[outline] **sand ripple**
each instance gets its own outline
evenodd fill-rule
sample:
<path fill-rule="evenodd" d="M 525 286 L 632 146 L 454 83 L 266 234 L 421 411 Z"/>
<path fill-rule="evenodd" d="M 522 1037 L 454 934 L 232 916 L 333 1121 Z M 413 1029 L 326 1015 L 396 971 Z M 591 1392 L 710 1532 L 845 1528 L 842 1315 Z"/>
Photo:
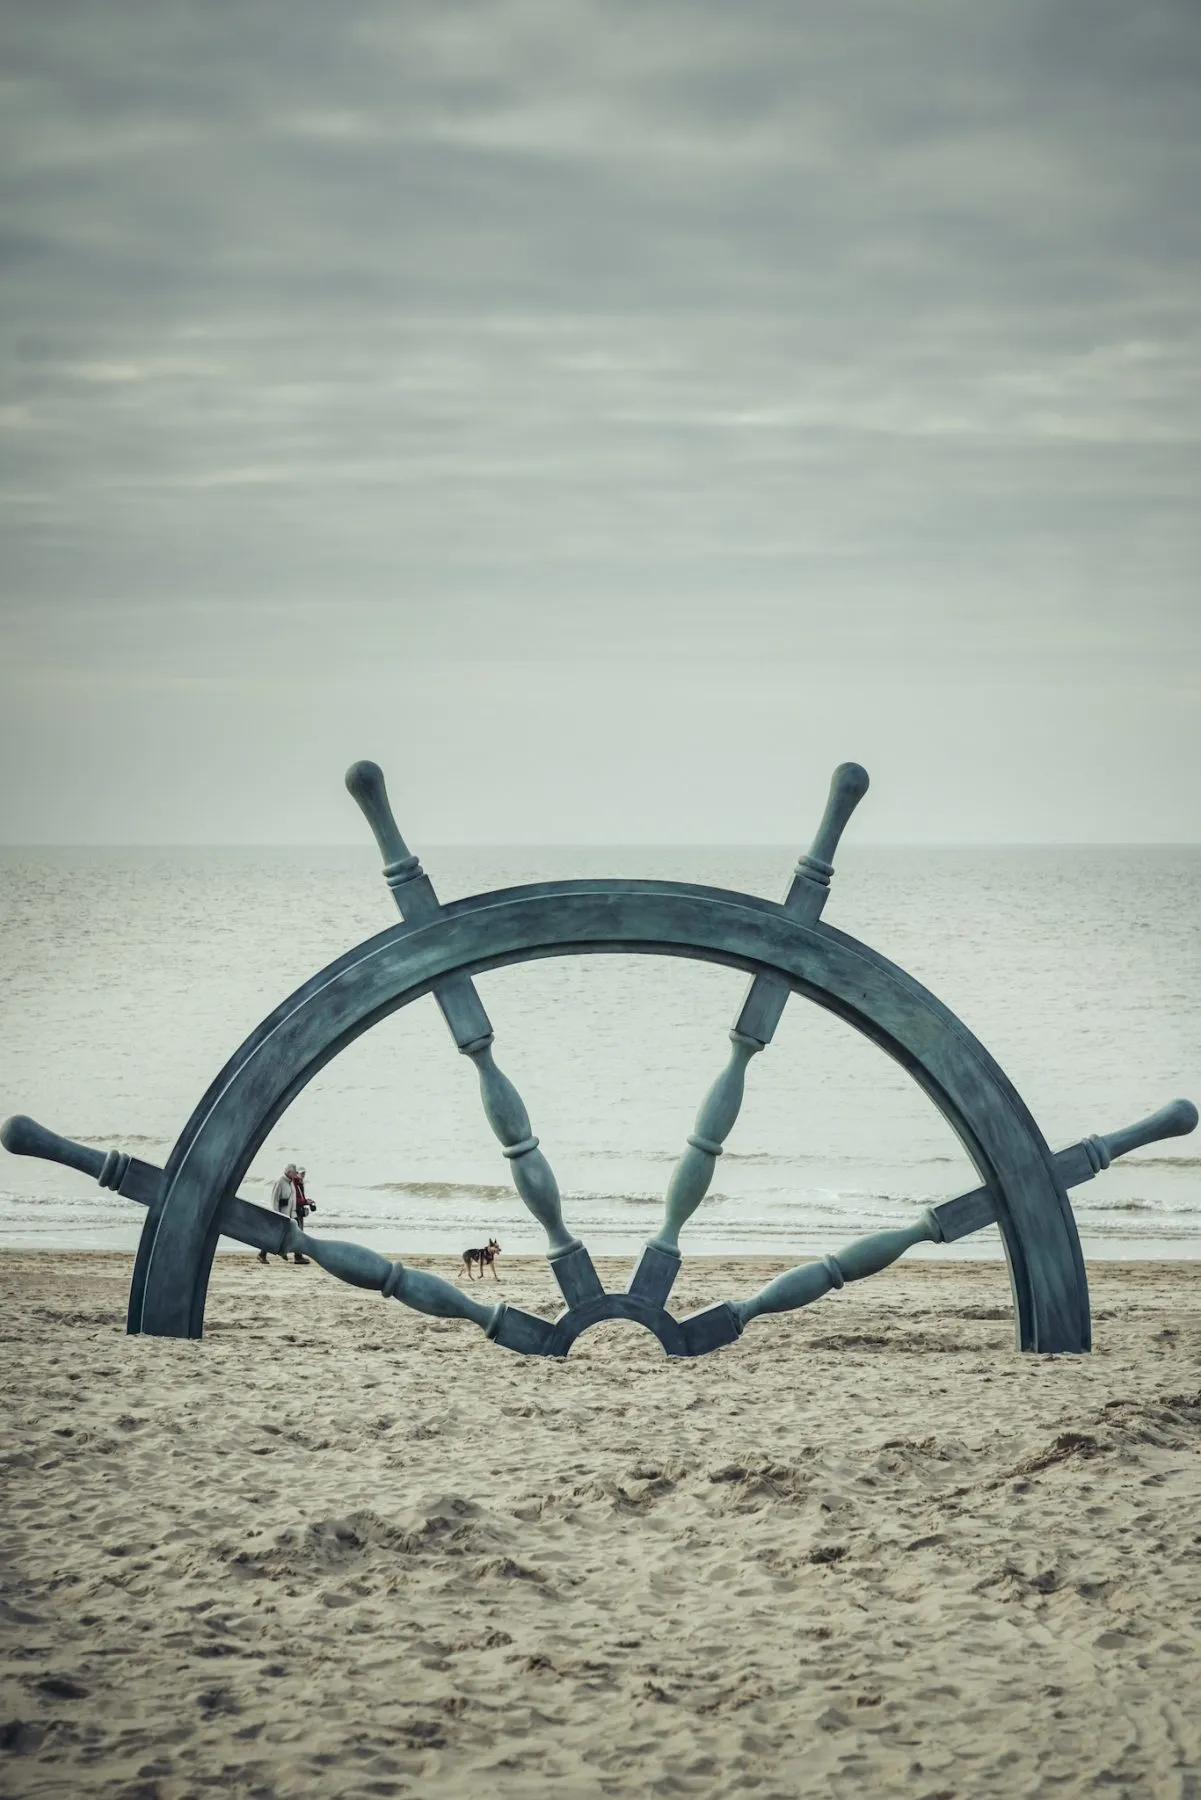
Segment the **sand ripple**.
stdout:
<path fill-rule="evenodd" d="M 598 1329 L 560 1366 L 507 1356 L 468 1327 L 419 1318 L 304 1269 L 221 1258 L 202 1345 L 124 1338 L 125 1258 L 2 1256 L 6 1416 L 0 1444 L 0 1789 L 11 1795 L 174 1800 L 208 1792 L 261 1797 L 711 1795 L 902 1795 L 934 1800 L 1034 1794 L 1196 1795 L 1201 1743 L 1194 1699 L 1201 1670 L 1201 1266 L 1104 1267 L 1094 1272 L 1098 1349 L 1090 1359 L 1027 1360 L 1012 1353 L 1005 1272 L 990 1266 L 903 1267 L 793 1318 L 756 1323 L 738 1345 L 698 1365 L 672 1365 L 636 1327 Z M 692 1264 L 685 1273 L 683 1307 L 755 1288 L 769 1267 Z M 505 1292 L 527 1306 L 551 1300 L 544 1269 L 510 1263 Z"/>

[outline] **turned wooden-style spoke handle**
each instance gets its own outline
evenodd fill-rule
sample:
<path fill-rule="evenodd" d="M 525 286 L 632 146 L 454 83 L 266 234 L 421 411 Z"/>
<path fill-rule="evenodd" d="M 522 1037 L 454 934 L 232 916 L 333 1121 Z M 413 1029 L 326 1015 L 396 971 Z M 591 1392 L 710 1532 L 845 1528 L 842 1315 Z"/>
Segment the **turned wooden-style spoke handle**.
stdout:
<path fill-rule="evenodd" d="M 0 1144 L 12 1154 L 43 1159 L 74 1169 L 99 1181 L 112 1152 L 106 1153 L 75 1142 L 54 1133 L 26 1115 L 15 1115 L 5 1120 L 0 1129 Z"/>
<path fill-rule="evenodd" d="M 802 1307 L 849 1282 L 880 1272 L 919 1242 L 952 1242 L 996 1221 L 996 1206 L 987 1188 L 978 1188 L 927 1210 L 911 1227 L 868 1234 L 830 1257 L 797 1266 L 771 1282 L 750 1300 L 727 1303 L 739 1328 L 763 1313 L 787 1311 Z M 1198 1125 L 1198 1110 L 1190 1100 L 1177 1099 L 1138 1123 L 1106 1135 L 1090 1137 L 1056 1153 L 1056 1170 L 1065 1187 L 1076 1187 L 1131 1150 L 1171 1137 L 1190 1134 Z"/>
<path fill-rule="evenodd" d="M 509 1162 L 513 1181 L 526 1206 L 547 1233 L 550 1254 L 569 1251 L 579 1243 L 564 1225 L 560 1193 L 556 1178 L 533 1133 L 528 1112 L 514 1085 L 497 1065 L 489 1045 L 471 1054 L 477 1069 L 484 1113 Z"/>
<path fill-rule="evenodd" d="M 1170 1137 L 1188 1135 L 1198 1126 L 1198 1108 L 1189 1100 L 1177 1098 L 1140 1122 L 1093 1140 L 1104 1148 L 1110 1162 L 1133 1150 Z"/>
<path fill-rule="evenodd" d="M 703 1200 L 710 1185 L 718 1157 L 723 1153 L 724 1141 L 737 1121 L 745 1091 L 745 1075 L 750 1059 L 764 1047 L 758 1041 L 731 1032 L 732 1048 L 728 1063 L 707 1094 L 697 1114 L 693 1133 L 688 1137 L 686 1149 L 672 1171 L 666 1195 L 663 1223 L 657 1236 L 649 1241 L 651 1247 L 678 1255 L 679 1232 Z"/>
<path fill-rule="evenodd" d="M 410 851 L 398 828 L 388 796 L 383 772 L 377 763 L 364 760 L 352 765 L 345 775 L 345 785 L 367 820 L 381 854 L 384 877 L 403 919 L 413 922 L 435 917 L 440 909 L 436 894 L 417 856 Z M 453 1032 L 456 1025 L 443 1005 L 443 1011 Z M 471 1021 L 473 1030 L 480 1030 L 479 1016 Z M 490 1030 L 484 1017 L 483 1029 Z"/>
<path fill-rule="evenodd" d="M 630 1281 L 629 1292 L 663 1306 L 680 1267 L 679 1234 L 706 1196 L 725 1141 L 737 1120 L 745 1094 L 746 1070 L 751 1058 L 770 1042 L 791 992 L 785 982 L 762 974 L 752 980 L 730 1035 L 732 1047 L 728 1062 L 703 1101 L 686 1148 L 673 1171 L 666 1194 L 663 1223 L 657 1235 L 649 1240 Z M 835 851 L 852 813 L 869 786 L 869 776 L 860 764 L 848 762 L 835 768 L 823 816 L 808 853 L 800 858 L 783 905 L 790 915 L 809 925 L 818 919 L 828 893 Z"/>
<path fill-rule="evenodd" d="M 292 1253 L 303 1253 L 336 1278 L 352 1286 L 382 1292 L 393 1272 L 393 1264 L 389 1259 L 367 1248 L 350 1242 L 315 1238 L 290 1221 L 284 1245 L 285 1250 Z"/>
<path fill-rule="evenodd" d="M 11 1153 L 50 1161 L 92 1177 L 103 1187 L 146 1205 L 156 1204 L 165 1190 L 165 1178 L 159 1169 L 116 1149 L 101 1151 L 60 1136 L 26 1115 L 15 1115 L 0 1125 L 0 1143 Z"/>
<path fill-rule="evenodd" d="M 860 764 L 848 762 L 839 765 L 834 771 L 822 820 L 808 852 L 799 857 L 788 893 L 783 902 L 785 911 L 801 925 L 815 925 L 819 920 L 829 894 L 834 855 L 851 815 L 869 787 L 869 776 Z M 759 975 L 751 982 L 733 1029 L 764 1044 L 770 1042 L 780 1021 L 790 993 L 788 985 L 775 976 Z"/>
<path fill-rule="evenodd" d="M 833 861 L 839 843 L 853 812 L 868 790 L 870 781 L 867 771 L 859 763 L 849 762 L 839 765 L 834 771 L 824 814 L 804 862 L 824 868 L 828 879 L 833 870 Z"/>
<path fill-rule="evenodd" d="M 509 1162 L 513 1182 L 525 1205 L 546 1231 L 552 1270 L 569 1306 L 600 1295 L 603 1289 L 585 1247 L 568 1230 L 563 1219 L 560 1189 L 532 1128 L 529 1115 L 514 1084 L 495 1063 L 491 1051 L 494 1032 L 472 979 L 460 974 L 435 985 L 434 996 L 460 1051 L 476 1065 L 485 1115 Z M 401 836 L 392 812 L 382 769 L 372 761 L 359 761 L 348 770 L 345 784 L 368 820 L 384 860 L 384 875 L 403 919 L 418 922 L 434 918 L 441 909 L 431 882 Z"/>
<path fill-rule="evenodd" d="M 363 813 L 373 832 L 385 866 L 407 862 L 411 854 L 398 828 L 388 796 L 383 771 L 376 762 L 364 760 L 353 764 L 346 772 L 345 785 Z"/>
<path fill-rule="evenodd" d="M 764 1313 L 776 1313 L 799 1309 L 848 1283 L 883 1271 L 919 1242 L 939 1242 L 940 1234 L 936 1222 L 929 1211 L 909 1227 L 887 1229 L 864 1236 L 830 1256 L 798 1266 L 773 1280 L 749 1300 L 729 1303 L 740 1327 Z"/>
<path fill-rule="evenodd" d="M 0 1143 L 13 1154 L 37 1156 L 91 1176 L 103 1187 L 150 1208 L 157 1208 L 167 1196 L 167 1182 L 164 1170 L 117 1150 L 102 1152 L 60 1136 L 20 1114 L 6 1121 L 0 1129 Z M 287 1220 L 232 1193 L 222 1197 L 216 1219 L 221 1234 L 260 1250 L 279 1251 Z"/>

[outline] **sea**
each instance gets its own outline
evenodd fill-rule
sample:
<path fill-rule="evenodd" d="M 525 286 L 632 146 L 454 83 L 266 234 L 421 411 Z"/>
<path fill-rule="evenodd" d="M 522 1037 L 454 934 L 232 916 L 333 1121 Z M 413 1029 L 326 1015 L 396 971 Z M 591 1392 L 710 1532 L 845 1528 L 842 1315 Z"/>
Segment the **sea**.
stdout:
<path fill-rule="evenodd" d="M 0 850 L 0 1114 L 25 1112 L 66 1137 L 161 1164 L 212 1076 L 267 1012 L 315 971 L 396 919 L 373 850 L 161 848 Z M 1129 1124 L 1181 1094 L 1201 1101 L 1201 846 L 874 848 L 843 848 L 824 918 L 897 962 L 954 1010 L 1002 1064 L 1054 1148 Z M 635 1256 L 659 1223 L 665 1186 L 706 1089 L 724 1064 L 745 975 L 673 958 L 600 955 L 539 961 L 483 974 L 477 982 L 496 1031 L 495 1059 L 519 1088 L 563 1193 L 565 1220 L 596 1254 Z M 948 1125 L 900 1068 L 836 1017 L 793 995 L 772 1046 L 750 1066 L 746 1099 L 707 1198 L 684 1231 L 685 1252 L 800 1257 L 822 1253 L 977 1185 L 978 1177 Z M 447 1255 L 495 1236 L 508 1254 L 538 1253 L 545 1238 L 523 1207 L 482 1113 L 473 1066 L 457 1052 L 430 996 L 375 1026 L 325 1068 L 277 1123 L 239 1190 L 260 1204 L 288 1160 L 305 1166 L 316 1231 L 390 1251 Z M 783 897 L 796 853 L 783 847 L 555 847 L 438 848 L 422 855 L 442 899 L 545 879 L 609 875 L 668 878 Z M 1087 1259 L 1201 1256 L 1201 1133 L 1141 1149 L 1071 1194 Z M 134 1250 L 142 1210 L 65 1168 L 0 1152 L 0 1247 Z M 1000 1240 L 994 1228 L 924 1255 L 999 1256 Z"/>

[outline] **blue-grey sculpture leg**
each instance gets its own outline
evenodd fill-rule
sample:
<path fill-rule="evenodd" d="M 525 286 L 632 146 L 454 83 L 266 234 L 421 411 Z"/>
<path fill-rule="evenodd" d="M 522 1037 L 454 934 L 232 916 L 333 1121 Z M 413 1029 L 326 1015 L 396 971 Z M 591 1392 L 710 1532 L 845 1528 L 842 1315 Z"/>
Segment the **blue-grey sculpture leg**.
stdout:
<path fill-rule="evenodd" d="M 1037 1351 L 1082 1351 L 1090 1346 L 1087 1283 L 1070 1204 L 1053 1156 L 1016 1091 L 978 1040 L 934 996 L 876 952 L 822 923 L 802 925 L 776 904 L 720 890 L 657 882 L 588 881 L 544 884 L 455 902 L 427 921 L 398 926 L 364 943 L 315 976 L 270 1015 L 214 1080 L 171 1154 L 159 1216 L 146 1222 L 150 1235 L 136 1307 L 131 1301 L 130 1330 L 199 1336 L 220 1205 L 233 1192 L 275 1121 L 314 1074 L 371 1024 L 455 976 L 550 955 L 612 951 L 677 954 L 775 976 L 861 1031 L 907 1069 L 957 1132 L 993 1199 L 1010 1269 L 1019 1346 Z"/>

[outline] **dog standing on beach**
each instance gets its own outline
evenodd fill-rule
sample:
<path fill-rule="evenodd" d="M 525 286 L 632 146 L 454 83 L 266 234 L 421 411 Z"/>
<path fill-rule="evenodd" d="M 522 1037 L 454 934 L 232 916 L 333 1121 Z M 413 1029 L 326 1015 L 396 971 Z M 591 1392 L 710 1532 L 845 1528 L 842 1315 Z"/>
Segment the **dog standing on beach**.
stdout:
<path fill-rule="evenodd" d="M 479 1277 L 482 1281 L 485 1268 L 491 1269 L 495 1280 L 500 1280 L 495 1265 L 496 1259 L 502 1248 L 495 1239 L 490 1238 L 486 1246 L 479 1248 L 471 1248 L 464 1251 L 462 1259 L 463 1268 L 460 1273 L 460 1280 L 465 1270 L 469 1280 L 474 1279 L 472 1271 L 475 1266 L 479 1266 Z"/>

